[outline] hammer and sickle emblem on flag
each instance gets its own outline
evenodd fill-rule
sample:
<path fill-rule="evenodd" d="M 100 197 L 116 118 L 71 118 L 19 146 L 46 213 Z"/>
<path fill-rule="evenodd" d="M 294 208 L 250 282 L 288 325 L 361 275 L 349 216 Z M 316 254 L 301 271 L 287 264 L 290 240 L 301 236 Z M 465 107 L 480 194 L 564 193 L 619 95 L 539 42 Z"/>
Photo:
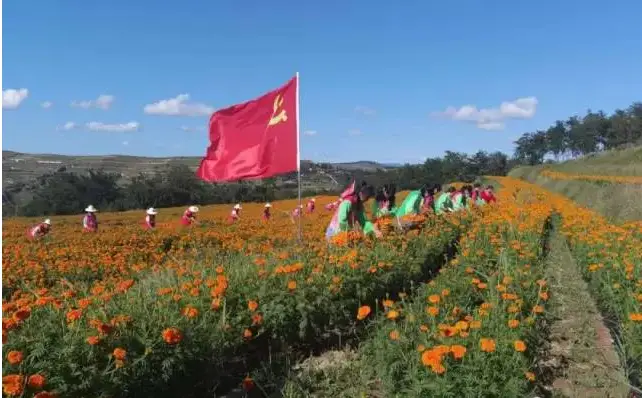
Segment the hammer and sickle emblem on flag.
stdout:
<path fill-rule="evenodd" d="M 273 108 L 273 112 L 268 124 L 268 126 L 272 126 L 282 122 L 286 122 L 288 118 L 286 111 L 282 108 L 283 102 L 283 98 L 280 94 L 275 97 Z M 280 113 L 279 111 L 280 108 Z"/>

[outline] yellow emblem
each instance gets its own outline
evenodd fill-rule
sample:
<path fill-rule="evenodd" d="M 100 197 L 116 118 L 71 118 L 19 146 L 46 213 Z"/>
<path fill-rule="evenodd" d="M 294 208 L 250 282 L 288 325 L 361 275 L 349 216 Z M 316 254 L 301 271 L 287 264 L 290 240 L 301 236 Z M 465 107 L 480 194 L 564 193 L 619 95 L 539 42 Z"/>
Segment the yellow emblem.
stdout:
<path fill-rule="evenodd" d="M 268 126 L 272 126 L 282 122 L 286 122 L 288 118 L 286 111 L 282 108 L 283 102 L 283 98 L 280 94 L 275 97 L 273 108 L 273 112 L 268 124 Z M 279 111 L 280 108 L 280 113 Z"/>

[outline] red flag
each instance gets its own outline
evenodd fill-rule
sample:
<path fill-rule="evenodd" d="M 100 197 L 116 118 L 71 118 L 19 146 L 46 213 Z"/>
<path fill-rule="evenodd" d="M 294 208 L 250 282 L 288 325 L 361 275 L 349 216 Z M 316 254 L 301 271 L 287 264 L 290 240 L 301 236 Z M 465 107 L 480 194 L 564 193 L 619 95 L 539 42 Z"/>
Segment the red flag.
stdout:
<path fill-rule="evenodd" d="M 297 98 L 298 80 L 295 76 L 283 86 L 253 100 L 217 111 L 211 116 L 209 129 L 210 145 L 196 173 L 198 177 L 206 181 L 229 181 L 266 178 L 279 174 L 296 171 L 299 165 L 298 152 Z"/>

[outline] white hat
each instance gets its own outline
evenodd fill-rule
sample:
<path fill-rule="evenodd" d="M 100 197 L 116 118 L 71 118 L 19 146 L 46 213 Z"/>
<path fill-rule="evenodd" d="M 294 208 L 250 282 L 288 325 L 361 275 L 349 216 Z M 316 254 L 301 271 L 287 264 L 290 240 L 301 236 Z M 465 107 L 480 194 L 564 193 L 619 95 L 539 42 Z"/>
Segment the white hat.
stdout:
<path fill-rule="evenodd" d="M 44 222 L 44 224 L 51 225 L 51 220 L 49 219 L 45 219 Z"/>
<path fill-rule="evenodd" d="M 147 209 L 146 214 L 151 215 L 156 215 L 158 213 L 157 210 L 152 207 L 148 208 L 150 209 Z"/>
<path fill-rule="evenodd" d="M 273 206 L 269 203 L 266 203 L 264 207 L 269 208 Z"/>
<path fill-rule="evenodd" d="M 89 205 L 85 210 L 85 212 L 96 212 L 97 210 L 93 205 Z"/>
<path fill-rule="evenodd" d="M 241 205 L 240 204 L 236 204 L 234 207 L 234 209 L 242 209 Z"/>
<path fill-rule="evenodd" d="M 190 206 L 188 209 L 190 212 L 195 213 L 199 212 L 199 208 L 196 206 Z"/>

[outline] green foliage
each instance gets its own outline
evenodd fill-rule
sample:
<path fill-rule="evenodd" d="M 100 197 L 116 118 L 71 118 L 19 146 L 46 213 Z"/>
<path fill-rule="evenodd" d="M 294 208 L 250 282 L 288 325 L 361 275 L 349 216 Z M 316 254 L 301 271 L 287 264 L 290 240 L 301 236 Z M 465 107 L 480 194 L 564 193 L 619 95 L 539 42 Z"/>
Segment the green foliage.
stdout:
<path fill-rule="evenodd" d="M 533 133 L 524 133 L 515 143 L 516 147 L 514 153 L 515 160 L 522 164 L 534 165 L 543 163 L 546 156 L 552 156 L 556 161 L 600 151 L 619 148 L 640 143 L 642 139 L 642 103 L 635 102 L 625 110 L 617 109 L 610 117 L 602 111 L 594 112 L 589 110 L 584 117 L 573 116 L 564 121 L 559 120 L 546 130 L 539 130 Z"/>

